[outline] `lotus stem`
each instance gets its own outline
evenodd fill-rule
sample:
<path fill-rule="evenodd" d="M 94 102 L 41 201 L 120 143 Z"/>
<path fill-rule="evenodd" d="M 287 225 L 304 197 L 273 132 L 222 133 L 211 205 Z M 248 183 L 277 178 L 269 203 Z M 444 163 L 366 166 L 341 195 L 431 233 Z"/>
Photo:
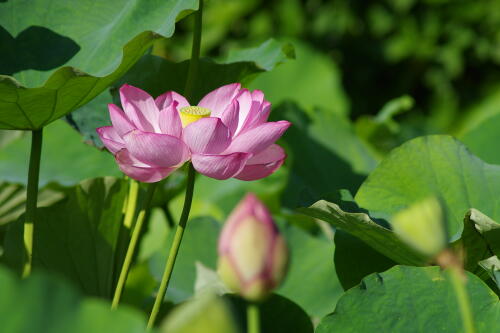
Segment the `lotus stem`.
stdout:
<path fill-rule="evenodd" d="M 144 220 L 155 190 L 157 186 L 157 183 L 150 183 L 140 211 L 137 217 L 136 223 L 133 229 L 130 241 L 122 267 L 115 291 L 112 302 L 111 309 L 116 309 L 119 303 L 128 274 L 138 241 L 139 237 L 141 233 L 142 227 Z M 129 203 L 131 198 L 129 198 Z"/>
<path fill-rule="evenodd" d="M 258 305 L 254 302 L 248 302 L 247 305 L 247 333 L 260 333 L 260 315 Z"/>
<path fill-rule="evenodd" d="M 190 212 L 194 189 L 195 175 L 195 171 L 191 163 L 187 169 L 187 181 L 185 198 L 180 220 L 177 226 L 173 241 L 171 246 L 158 292 L 148 321 L 147 328 L 151 330 L 154 325 L 167 290 L 174 266 L 179 250 Z M 195 14 L 195 19 L 191 57 L 184 92 L 184 96 L 192 103 L 194 85 L 198 71 L 198 66 L 201 44 L 202 18 L 203 4 L 203 0 L 200 0 L 198 10 Z"/>
<path fill-rule="evenodd" d="M 132 230 L 132 225 L 135 214 L 137 204 L 137 200 L 139 189 L 139 184 L 135 179 L 130 178 L 129 183 L 129 192 L 127 198 L 126 208 L 124 220 L 123 225 L 130 230 Z"/>
<path fill-rule="evenodd" d="M 167 259 L 165 268 L 160 285 L 148 323 L 148 330 L 153 327 L 159 311 L 167 290 L 174 266 L 179 250 L 188 219 L 192 201 L 194 189 L 195 175 L 195 171 L 191 163 L 189 164 L 187 172 L 188 177 L 187 182 L 185 198 L 182 212 L 180 220 L 177 226 L 173 241 Z"/>
<path fill-rule="evenodd" d="M 26 277 L 30 275 L 32 269 L 33 253 L 33 246 L 34 224 L 36 216 L 39 177 L 42 142 L 42 129 L 32 131 L 32 138 L 29 165 L 28 176 L 27 191 L 26 208 L 24 226 L 24 235 L 23 235 L 26 257 L 27 257 L 23 268 L 22 276 Z"/>
<path fill-rule="evenodd" d="M 460 267 L 452 266 L 449 271 L 450 276 L 453 287 L 455 291 L 456 296 L 459 307 L 463 325 L 465 333 L 475 333 L 476 331 L 475 327 L 471 308 L 468 294 L 467 293 L 465 275 L 464 277 L 463 271 Z"/>

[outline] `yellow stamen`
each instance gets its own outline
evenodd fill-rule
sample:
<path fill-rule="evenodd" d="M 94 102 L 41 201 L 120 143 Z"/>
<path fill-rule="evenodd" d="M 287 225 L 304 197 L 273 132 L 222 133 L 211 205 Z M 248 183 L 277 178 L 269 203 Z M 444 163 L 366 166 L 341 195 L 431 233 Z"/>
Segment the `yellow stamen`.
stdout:
<path fill-rule="evenodd" d="M 210 116 L 211 112 L 209 109 L 197 106 L 187 106 L 189 107 L 184 107 L 180 109 L 179 113 L 183 128 L 192 123 L 202 118 Z"/>

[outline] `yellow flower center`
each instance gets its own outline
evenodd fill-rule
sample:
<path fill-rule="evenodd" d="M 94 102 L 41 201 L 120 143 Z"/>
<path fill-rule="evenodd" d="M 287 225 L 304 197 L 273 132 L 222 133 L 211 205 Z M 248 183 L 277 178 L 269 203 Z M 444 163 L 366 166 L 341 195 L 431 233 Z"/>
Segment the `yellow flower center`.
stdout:
<path fill-rule="evenodd" d="M 197 106 L 187 106 L 189 107 L 184 107 L 179 110 L 179 113 L 183 128 L 192 123 L 202 118 L 209 117 L 211 113 L 209 109 Z"/>

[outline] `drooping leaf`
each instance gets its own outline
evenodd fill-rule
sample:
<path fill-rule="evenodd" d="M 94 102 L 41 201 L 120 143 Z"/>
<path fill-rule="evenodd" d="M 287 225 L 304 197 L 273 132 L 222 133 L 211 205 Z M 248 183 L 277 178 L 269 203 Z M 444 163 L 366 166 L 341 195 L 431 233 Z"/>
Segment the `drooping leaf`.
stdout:
<path fill-rule="evenodd" d="M 491 278 L 495 284 L 499 291 L 500 289 L 500 261 L 497 256 L 492 256 L 492 257 L 482 260 L 479 264 L 484 270 Z"/>
<path fill-rule="evenodd" d="M 2 333 L 27 333 L 31 332 L 60 333 L 70 332 L 79 333 L 93 332 L 98 333 L 137 333 L 146 332 L 145 318 L 141 314 L 126 307 L 121 307 L 117 310 L 110 310 L 110 305 L 105 302 L 93 299 L 85 299 L 64 281 L 53 275 L 37 273 L 25 280 L 17 280 L 12 273 L 0 266 L 0 309 L 1 329 Z"/>
<path fill-rule="evenodd" d="M 350 213 L 344 211 L 336 204 L 322 200 L 307 208 L 299 208 L 298 211 L 302 213 L 327 222 L 350 233 L 389 258 L 400 264 L 419 265 L 425 264 L 425 259 L 419 254 L 402 242 L 392 230 L 386 228 L 375 222 L 365 213 Z"/>
<path fill-rule="evenodd" d="M 497 229 L 500 229 L 500 225 L 476 209 L 471 209 L 466 215 L 464 219 L 464 226 L 462 234 L 459 240 L 458 240 L 453 244 L 464 253 L 464 268 L 474 273 L 484 279 L 487 278 L 487 273 L 482 268 L 480 262 L 496 254 L 493 249 L 499 250 L 496 244 L 498 241 L 498 233 Z"/>
<path fill-rule="evenodd" d="M 197 0 L 135 1 L 124 4 L 119 1 L 108 1 L 97 4 L 91 1 L 24 1 L 0 2 L 0 21 L 5 30 L 0 35 L 9 46 L 10 52 L 2 52 L 2 63 L 7 63 L 6 70 L 15 70 L 14 77 L 0 75 L 0 128 L 32 130 L 40 128 L 82 106 L 94 98 L 127 71 L 161 35 L 172 36 L 176 20 L 185 15 L 187 11 L 196 9 Z M 22 64 L 17 56 L 12 54 L 12 50 L 19 53 L 34 52 L 35 56 Z M 28 50 L 21 49 L 23 43 L 32 47 Z M 44 46 L 51 46 L 50 51 L 46 51 Z M 72 66 L 57 69 L 53 70 L 63 65 Z M 42 43 L 42 47 L 34 47 Z M 16 12 L 24 15 L 15 15 Z"/>
<path fill-rule="evenodd" d="M 222 85 L 237 82 L 248 82 L 258 73 L 271 70 L 276 66 L 292 57 L 293 46 L 286 44 L 282 44 L 270 39 L 257 48 L 241 50 L 234 59 L 230 57 L 219 63 L 206 58 L 200 60 L 198 70 L 197 79 L 193 88 L 193 98 L 191 102 L 195 104 L 206 94 Z M 182 94 L 185 87 L 189 65 L 189 60 L 175 63 L 158 56 L 150 55 L 145 55 L 129 70 L 125 76 L 116 83 L 116 88 L 125 83 L 142 88 L 155 97 L 169 90 L 173 90 Z M 98 146 L 102 146 L 95 133 L 95 128 L 109 124 L 109 116 L 106 104 L 113 102 L 111 95 L 103 93 L 93 102 L 71 115 L 73 123 L 86 139 L 91 139 Z M 117 89 L 112 90 L 116 93 Z"/>
<path fill-rule="evenodd" d="M 44 131 L 39 183 L 41 187 L 51 182 L 55 182 L 65 185 L 73 185 L 88 178 L 107 176 L 120 176 L 121 172 L 116 164 L 112 155 L 107 152 L 100 151 L 83 144 L 81 136 L 62 120 L 47 126 Z M 26 184 L 28 171 L 31 136 L 26 135 L 12 142 L 0 151 L 0 178 L 5 181 L 22 184 Z"/>
<path fill-rule="evenodd" d="M 372 213 L 381 212 L 389 216 L 417 201 L 429 196 L 434 195 L 442 199 L 447 220 L 448 235 L 451 240 L 456 240 L 462 232 L 463 224 L 462 219 L 470 208 L 475 208 L 495 220 L 500 220 L 500 166 L 491 165 L 484 162 L 469 152 L 465 146 L 450 136 L 434 135 L 414 139 L 393 150 L 379 165 L 362 185 L 354 198 L 359 206 L 368 210 Z"/>
<path fill-rule="evenodd" d="M 447 274 L 442 272 L 439 267 L 413 267 L 397 266 L 381 274 L 376 273 L 366 277 L 359 286 L 349 290 L 340 299 L 334 312 L 322 320 L 315 331 L 319 333 L 344 332 L 354 332 L 358 333 L 369 332 L 465 332 L 462 321 L 456 295 Z M 500 317 L 499 300 L 497 295 L 492 291 L 478 278 L 472 274 L 467 273 L 467 288 L 477 332 L 490 332 L 496 330 Z"/>
<path fill-rule="evenodd" d="M 123 257 L 123 253 L 117 252 L 121 226 L 123 202 L 128 191 L 127 182 L 110 177 L 87 180 L 69 190 L 67 199 L 50 206 L 38 209 L 34 236 L 33 259 L 34 270 L 41 269 L 59 273 L 71 281 L 86 294 L 104 297 L 110 297 L 114 290 L 114 284 L 117 272 L 115 266 Z M 22 267 L 24 258 L 22 244 L 22 227 L 23 217 L 17 223 L 11 224 L 6 236 L 5 255 L 6 262 L 18 269 Z"/>

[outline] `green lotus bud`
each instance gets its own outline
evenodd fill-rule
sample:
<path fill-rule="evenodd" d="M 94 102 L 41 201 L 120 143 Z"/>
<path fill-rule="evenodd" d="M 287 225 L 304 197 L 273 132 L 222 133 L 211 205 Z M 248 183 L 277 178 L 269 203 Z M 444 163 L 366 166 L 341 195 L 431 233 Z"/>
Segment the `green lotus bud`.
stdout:
<path fill-rule="evenodd" d="M 429 258 L 433 258 L 447 247 L 447 239 L 445 229 L 443 222 L 444 217 L 440 201 L 434 197 L 428 198 L 416 203 L 394 215 L 391 223 L 394 231 L 400 238 L 417 251 Z"/>
<path fill-rule="evenodd" d="M 222 231 L 219 241 L 219 249 L 218 274 L 230 290 L 249 300 L 254 301 L 262 300 L 276 287 L 281 283 L 286 272 L 288 257 L 288 250 L 284 239 L 280 234 L 268 210 L 253 194 L 249 194 L 238 204 L 229 217 Z"/>

